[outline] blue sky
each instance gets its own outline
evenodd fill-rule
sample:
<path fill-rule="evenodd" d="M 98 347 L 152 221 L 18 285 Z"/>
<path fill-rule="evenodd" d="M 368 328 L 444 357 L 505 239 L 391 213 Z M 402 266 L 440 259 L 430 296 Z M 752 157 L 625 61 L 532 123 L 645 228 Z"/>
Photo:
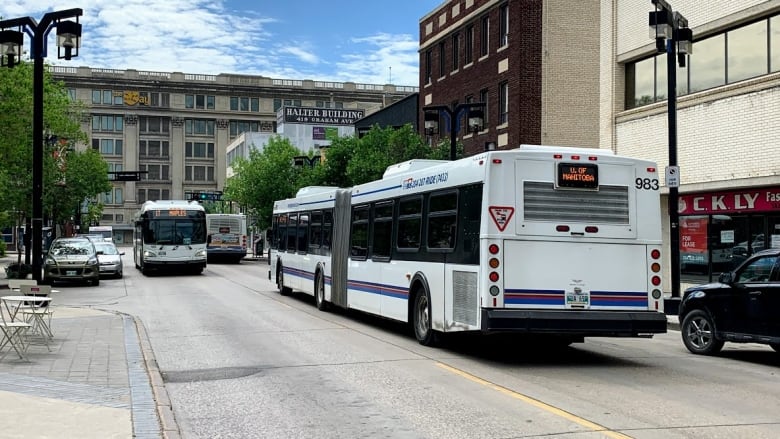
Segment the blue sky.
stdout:
<path fill-rule="evenodd" d="M 56 47 L 51 35 L 48 61 L 54 64 L 105 68 L 212 74 L 229 73 L 261 75 L 282 79 L 304 79 L 404 85 L 418 85 L 419 19 L 442 4 L 444 0 L 123 0 L 78 0 L 58 1 L 36 0 L 1 0 L 0 15 L 5 19 L 28 16 L 38 20 L 47 12 L 75 8 L 82 8 L 83 37 L 79 57 L 68 62 L 56 60 Z M 25 50 L 29 50 L 29 38 L 25 36 Z"/>

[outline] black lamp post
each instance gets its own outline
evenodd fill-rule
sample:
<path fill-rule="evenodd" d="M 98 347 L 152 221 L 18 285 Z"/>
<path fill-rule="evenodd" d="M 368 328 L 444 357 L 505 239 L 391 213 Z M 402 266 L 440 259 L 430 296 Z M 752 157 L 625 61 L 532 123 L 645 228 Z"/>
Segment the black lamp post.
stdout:
<path fill-rule="evenodd" d="M 66 19 L 77 18 L 83 14 L 82 9 L 76 8 L 67 10 L 51 12 L 44 15 L 39 23 L 31 17 L 24 17 L 0 21 L 0 65 L 12 68 L 20 59 L 23 40 L 23 31 L 31 37 L 30 56 L 34 63 L 33 90 L 33 167 L 32 178 L 33 182 L 32 243 L 32 259 L 33 279 L 41 281 L 43 209 L 43 166 L 44 132 L 43 125 L 44 59 L 47 55 L 46 41 L 51 28 L 57 28 L 58 58 L 69 60 L 74 56 L 78 56 L 81 36 L 81 24 Z"/>
<path fill-rule="evenodd" d="M 668 149 L 669 167 L 666 175 L 673 173 L 678 175 L 678 180 L 673 184 L 669 185 L 668 207 L 670 219 L 671 294 L 673 298 L 680 298 L 680 270 L 679 195 L 678 191 L 679 171 L 677 164 L 676 72 L 678 61 L 681 68 L 685 66 L 686 55 L 692 54 L 692 32 L 688 25 L 688 21 L 679 12 L 673 11 L 670 5 L 664 0 L 651 0 L 656 10 L 649 12 L 650 37 L 655 39 L 658 52 L 667 52 L 668 112 Z"/>
<path fill-rule="evenodd" d="M 485 103 L 464 103 L 457 105 L 453 108 L 443 105 L 434 105 L 424 107 L 424 128 L 427 135 L 435 134 L 439 132 L 439 116 L 444 116 L 447 129 L 450 135 L 450 160 L 456 160 L 456 146 L 457 135 L 460 130 L 460 121 L 463 113 L 467 111 L 468 127 L 469 131 L 478 131 L 483 128 Z"/>

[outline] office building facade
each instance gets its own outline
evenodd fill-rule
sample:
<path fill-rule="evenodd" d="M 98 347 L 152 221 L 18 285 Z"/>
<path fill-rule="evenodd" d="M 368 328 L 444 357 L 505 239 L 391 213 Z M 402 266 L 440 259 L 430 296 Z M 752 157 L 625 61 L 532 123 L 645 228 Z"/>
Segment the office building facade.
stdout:
<path fill-rule="evenodd" d="M 145 200 L 166 199 L 183 199 L 188 192 L 221 191 L 224 187 L 227 168 L 226 147 L 242 132 L 275 133 L 278 127 L 277 112 L 284 107 L 307 107 L 338 110 L 362 110 L 364 114 L 369 114 L 417 91 L 418 87 L 269 78 L 260 76 L 229 74 L 213 75 L 54 66 L 51 70 L 55 79 L 63 81 L 73 97 L 87 105 L 89 116 L 82 121 L 83 129 L 90 137 L 89 144 L 78 147 L 98 149 L 109 164 L 109 172 L 128 171 L 141 171 L 141 181 L 113 182 L 113 190 L 102 195 L 100 200 L 105 206 L 100 224 L 114 226 L 116 240 L 129 242 L 132 235 L 132 217 Z"/>
<path fill-rule="evenodd" d="M 679 196 L 681 269 L 683 276 L 693 276 L 702 281 L 716 279 L 719 272 L 733 267 L 751 253 L 767 247 L 780 247 L 780 157 L 777 141 L 780 131 L 780 1 L 753 0 L 725 1 L 670 0 L 669 4 L 686 19 L 693 35 L 693 53 L 685 58 L 685 67 L 676 66 L 677 163 L 679 167 Z M 622 154 L 652 159 L 658 163 L 662 182 L 662 206 L 665 216 L 669 219 L 664 169 L 669 162 L 670 146 L 667 135 L 669 127 L 667 53 L 657 53 L 655 41 L 649 37 L 648 14 L 654 8 L 649 0 L 602 0 L 601 5 L 601 146 Z M 664 236 L 668 236 L 668 220 Z"/>

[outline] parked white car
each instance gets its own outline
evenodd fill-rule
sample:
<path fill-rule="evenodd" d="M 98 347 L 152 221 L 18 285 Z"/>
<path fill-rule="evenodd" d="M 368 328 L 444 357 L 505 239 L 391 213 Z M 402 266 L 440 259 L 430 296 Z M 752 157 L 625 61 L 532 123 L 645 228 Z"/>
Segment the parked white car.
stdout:
<path fill-rule="evenodd" d="M 101 276 L 111 275 L 117 278 L 122 278 L 123 274 L 123 268 L 122 257 L 125 253 L 118 250 L 114 244 L 109 242 L 93 242 L 97 252 L 97 256 L 99 263 L 99 271 Z"/>

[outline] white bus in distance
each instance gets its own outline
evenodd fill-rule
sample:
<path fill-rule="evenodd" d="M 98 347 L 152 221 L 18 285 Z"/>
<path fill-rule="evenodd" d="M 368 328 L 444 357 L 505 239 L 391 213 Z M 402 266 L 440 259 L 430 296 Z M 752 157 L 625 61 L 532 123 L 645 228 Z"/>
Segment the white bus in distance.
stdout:
<path fill-rule="evenodd" d="M 388 167 L 382 179 L 350 188 L 304 188 L 294 197 L 274 204 L 269 279 L 275 280 L 283 295 L 294 289 L 314 296 L 318 308 L 325 309 L 330 305 L 357 310 L 411 324 L 420 344 L 435 344 L 438 334 L 463 331 L 508 332 L 548 335 L 565 344 L 583 341 L 585 337 L 647 337 L 667 331 L 661 288 L 661 218 L 657 166 L 654 162 L 616 155 L 608 150 L 524 145 L 514 150 L 492 151 L 454 161 L 413 160 Z"/>
<path fill-rule="evenodd" d="M 209 262 L 218 261 L 222 260 L 231 262 L 238 263 L 246 256 L 247 252 L 248 239 L 247 230 L 247 218 L 245 214 L 206 214 L 207 234 L 207 257 Z"/>
<path fill-rule="evenodd" d="M 206 223 L 205 210 L 199 203 L 180 200 L 162 200 L 160 201 L 146 201 L 136 215 L 134 234 L 134 260 L 136 268 L 146 275 L 152 270 L 160 272 L 168 272 L 184 270 L 199 275 L 207 265 L 206 235 Z"/>

